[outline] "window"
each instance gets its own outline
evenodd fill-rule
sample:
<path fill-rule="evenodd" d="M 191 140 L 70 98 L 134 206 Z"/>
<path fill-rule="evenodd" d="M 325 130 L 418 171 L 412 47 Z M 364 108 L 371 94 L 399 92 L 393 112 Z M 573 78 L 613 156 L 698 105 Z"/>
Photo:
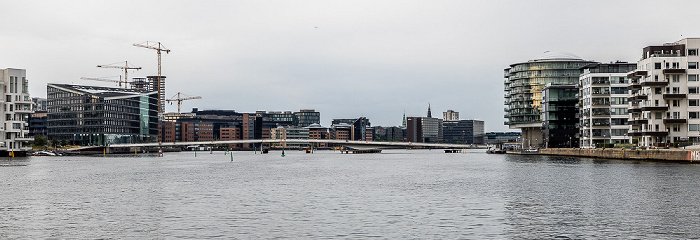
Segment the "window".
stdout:
<path fill-rule="evenodd" d="M 615 105 L 626 104 L 627 104 L 627 98 L 625 97 L 612 97 L 611 100 L 611 104 Z"/>
<path fill-rule="evenodd" d="M 692 74 L 694 75 L 688 75 L 688 81 L 698 81 L 698 75 L 696 74 Z"/>
<path fill-rule="evenodd" d="M 657 69 L 661 69 L 662 67 L 662 63 L 658 62 L 656 63 L 654 63 L 654 68 Z M 657 78 L 658 80 L 658 75 Z"/>
<path fill-rule="evenodd" d="M 699 117 L 698 113 L 700 112 L 688 112 L 688 118 L 691 119 L 698 119 L 698 115 Z"/>
<path fill-rule="evenodd" d="M 680 92 L 680 88 L 678 87 L 673 87 L 672 89 L 672 93 L 677 94 Z"/>
<path fill-rule="evenodd" d="M 689 101 L 688 105 L 691 106 L 700 106 L 700 99 L 691 99 L 687 100 Z"/>
<path fill-rule="evenodd" d="M 675 82 L 680 82 L 680 76 L 678 75 L 672 75 L 672 81 Z"/>
<path fill-rule="evenodd" d="M 689 127 L 689 131 L 698 131 L 698 124 L 690 124 L 688 125 Z"/>
<path fill-rule="evenodd" d="M 679 104 L 679 100 L 672 100 L 672 105 L 673 107 L 677 107 L 681 104 Z"/>
<path fill-rule="evenodd" d="M 611 111 L 612 115 L 626 115 L 628 114 L 627 109 L 628 108 L 612 108 Z"/>
<path fill-rule="evenodd" d="M 655 119 L 662 119 L 662 113 L 660 112 L 655 112 Z"/>
<path fill-rule="evenodd" d="M 679 132 L 680 130 L 680 125 L 676 124 L 674 124 L 673 127 L 673 132 Z"/>
<path fill-rule="evenodd" d="M 698 69 L 698 62 L 688 62 L 688 69 Z"/>
<path fill-rule="evenodd" d="M 699 93 L 698 88 L 699 87 L 688 87 L 688 93 L 691 94 L 697 94 Z"/>
<path fill-rule="evenodd" d="M 627 94 L 628 92 L 627 88 L 625 87 L 611 87 L 611 93 L 614 94 Z"/>
<path fill-rule="evenodd" d="M 688 49 L 688 56 L 697 56 L 698 54 L 698 49 Z"/>
<path fill-rule="evenodd" d="M 654 88 L 655 92 L 653 93 L 658 94 L 662 94 L 662 88 Z"/>

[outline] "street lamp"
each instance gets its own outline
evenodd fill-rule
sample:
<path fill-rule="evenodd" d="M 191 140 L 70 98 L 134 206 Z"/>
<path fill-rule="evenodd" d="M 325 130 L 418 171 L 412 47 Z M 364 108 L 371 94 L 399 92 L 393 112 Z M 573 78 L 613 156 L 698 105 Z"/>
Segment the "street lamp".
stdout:
<path fill-rule="evenodd" d="M 572 148 L 572 138 L 570 135 L 569 139 L 570 147 L 568 148 Z"/>

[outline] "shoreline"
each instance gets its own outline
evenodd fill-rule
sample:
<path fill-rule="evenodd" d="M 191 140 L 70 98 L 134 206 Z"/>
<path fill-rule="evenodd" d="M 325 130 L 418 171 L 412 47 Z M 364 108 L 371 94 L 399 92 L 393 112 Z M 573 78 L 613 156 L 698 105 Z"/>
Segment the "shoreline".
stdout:
<path fill-rule="evenodd" d="M 601 148 L 597 149 L 565 148 L 543 148 L 536 152 L 523 153 L 514 151 L 508 151 L 507 154 L 538 155 L 564 156 L 579 157 L 601 158 L 627 160 L 642 160 L 665 161 L 672 162 L 695 163 L 700 163 L 700 150 L 678 149 L 652 149 L 648 150 L 644 149 Z"/>

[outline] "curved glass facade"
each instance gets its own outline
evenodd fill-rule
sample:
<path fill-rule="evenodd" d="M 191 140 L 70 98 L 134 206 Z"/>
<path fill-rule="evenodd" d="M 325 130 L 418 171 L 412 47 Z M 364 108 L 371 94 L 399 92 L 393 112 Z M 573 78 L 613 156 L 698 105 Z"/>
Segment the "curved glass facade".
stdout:
<path fill-rule="evenodd" d="M 552 58 L 550 59 L 539 59 L 526 62 L 513 64 L 508 68 L 504 70 L 504 77 L 507 79 L 504 81 L 505 99 L 505 116 L 508 120 L 504 123 L 512 128 L 520 127 L 518 125 L 541 123 L 542 99 L 542 92 L 547 84 L 560 85 L 577 85 L 581 68 L 593 62 L 575 58 Z"/>

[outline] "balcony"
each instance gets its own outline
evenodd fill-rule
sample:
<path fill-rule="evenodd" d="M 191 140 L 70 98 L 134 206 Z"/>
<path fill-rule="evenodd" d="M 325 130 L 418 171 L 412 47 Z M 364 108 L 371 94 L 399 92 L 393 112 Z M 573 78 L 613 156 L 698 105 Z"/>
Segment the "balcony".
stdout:
<path fill-rule="evenodd" d="M 34 141 L 34 138 L 32 137 L 18 137 L 13 140 L 17 141 L 24 142 L 29 142 Z"/>
<path fill-rule="evenodd" d="M 631 137 L 635 137 L 636 135 L 636 137 L 643 136 L 644 134 L 643 132 L 635 131 L 631 131 L 626 134 Z"/>
<path fill-rule="evenodd" d="M 668 132 L 664 131 L 644 131 L 643 134 L 649 136 L 658 136 L 656 137 L 667 136 L 668 134 Z"/>
<path fill-rule="evenodd" d="M 672 94 L 663 94 L 663 99 L 683 99 L 687 98 L 687 96 L 686 94 L 674 93 Z"/>
<path fill-rule="evenodd" d="M 629 124 L 634 125 L 638 125 L 647 124 L 648 122 L 648 120 L 646 119 L 638 119 L 636 120 L 628 121 Z"/>
<path fill-rule="evenodd" d="M 644 87 L 664 86 L 666 86 L 670 83 L 667 81 L 645 81 L 640 84 Z"/>
<path fill-rule="evenodd" d="M 628 90 L 641 90 L 641 84 L 637 82 L 633 83 L 628 86 L 627 87 Z"/>
<path fill-rule="evenodd" d="M 642 109 L 638 108 L 629 108 L 628 111 L 628 113 L 641 113 L 642 111 Z"/>
<path fill-rule="evenodd" d="M 669 107 L 667 106 L 669 105 L 664 105 L 666 106 L 644 106 L 640 109 L 643 111 L 667 111 Z"/>
<path fill-rule="evenodd" d="M 686 73 L 686 69 L 681 69 L 675 68 L 677 69 L 663 69 L 663 74 L 684 74 Z"/>
<path fill-rule="evenodd" d="M 663 123 L 666 124 L 683 124 L 687 123 L 687 119 L 678 119 L 666 118 L 668 119 L 663 119 Z"/>
<path fill-rule="evenodd" d="M 643 76 L 646 76 L 648 72 L 644 70 L 635 70 L 629 73 L 628 73 L 627 77 L 632 79 L 637 78 L 639 78 Z"/>
<path fill-rule="evenodd" d="M 636 96 L 628 97 L 628 101 L 632 101 L 647 100 L 648 98 L 648 96 L 646 95 L 634 95 Z"/>

